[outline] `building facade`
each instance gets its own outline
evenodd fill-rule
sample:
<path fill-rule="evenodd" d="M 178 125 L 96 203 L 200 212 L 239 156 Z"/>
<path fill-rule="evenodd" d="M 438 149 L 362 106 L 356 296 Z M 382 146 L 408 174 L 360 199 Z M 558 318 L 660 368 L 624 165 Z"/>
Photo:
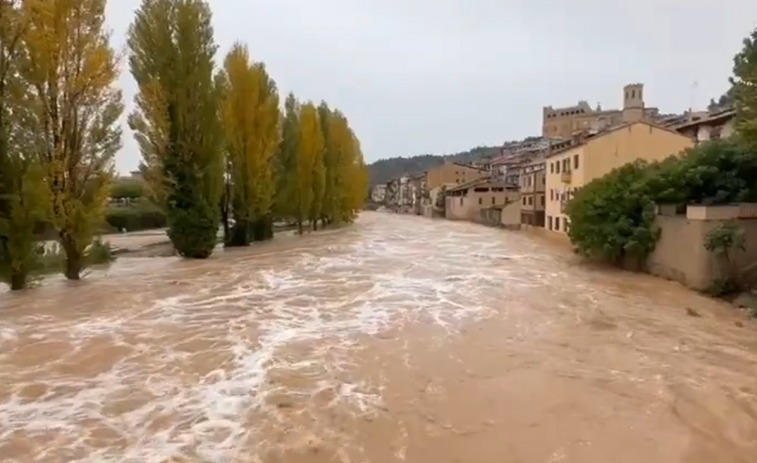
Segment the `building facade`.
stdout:
<path fill-rule="evenodd" d="M 678 132 L 695 140 L 696 145 L 705 141 L 716 139 L 727 138 L 731 136 L 735 133 L 735 109 L 728 109 L 708 114 L 703 117 L 672 127 Z"/>
<path fill-rule="evenodd" d="M 502 181 L 493 181 L 487 178 L 482 178 L 448 189 L 446 193 L 445 204 L 445 217 L 452 220 L 460 220 L 481 221 L 481 210 L 499 206 L 503 206 L 519 199 L 520 194 L 515 187 L 505 185 Z"/>
<path fill-rule="evenodd" d="M 555 108 L 551 106 L 543 107 L 542 133 L 543 137 L 570 138 L 574 133 L 584 130 L 596 130 L 600 131 L 624 123 L 629 123 L 644 120 L 653 121 L 659 117 L 659 109 L 652 107 L 646 108 L 644 98 L 644 85 L 640 83 L 635 83 L 624 86 L 623 91 L 623 109 L 604 110 L 599 104 L 594 109 L 584 99 L 573 106 Z"/>
<path fill-rule="evenodd" d="M 376 203 L 384 203 L 386 198 L 386 194 L 387 184 L 379 184 L 372 187 L 371 192 L 371 200 Z"/>
<path fill-rule="evenodd" d="M 543 154 L 524 166 L 520 179 L 521 205 L 521 223 L 525 225 L 544 227 L 545 223 L 545 211 L 546 205 L 545 192 L 546 188 L 545 157 Z"/>
<path fill-rule="evenodd" d="M 613 169 L 639 159 L 657 161 L 679 153 L 694 144 L 692 139 L 676 132 L 647 122 L 643 121 L 621 125 L 592 135 L 580 135 L 574 138 L 570 145 L 549 153 L 545 160 L 546 229 L 565 234 L 569 229 L 569 220 L 566 214 L 566 205 L 578 190 L 591 181 L 607 174 Z"/>
<path fill-rule="evenodd" d="M 443 164 L 427 170 L 425 173 L 425 184 L 427 189 L 431 190 L 444 185 L 450 186 L 463 184 L 481 178 L 488 177 L 489 173 L 483 167 L 473 166 L 447 161 L 446 160 Z"/>

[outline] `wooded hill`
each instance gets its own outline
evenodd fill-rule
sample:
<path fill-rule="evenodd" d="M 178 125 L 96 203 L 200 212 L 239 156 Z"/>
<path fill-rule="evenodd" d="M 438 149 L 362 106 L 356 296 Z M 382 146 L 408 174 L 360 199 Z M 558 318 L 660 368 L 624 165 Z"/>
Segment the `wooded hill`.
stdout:
<path fill-rule="evenodd" d="M 498 154 L 501 147 L 485 147 L 484 146 L 474 148 L 468 151 L 449 155 L 432 155 L 428 154 L 409 157 L 394 157 L 377 161 L 367 166 L 369 179 L 371 186 L 382 183 L 385 183 L 394 178 L 407 174 L 411 175 L 421 173 L 428 169 L 442 164 L 445 159 L 453 162 L 466 163 L 492 158 Z"/>

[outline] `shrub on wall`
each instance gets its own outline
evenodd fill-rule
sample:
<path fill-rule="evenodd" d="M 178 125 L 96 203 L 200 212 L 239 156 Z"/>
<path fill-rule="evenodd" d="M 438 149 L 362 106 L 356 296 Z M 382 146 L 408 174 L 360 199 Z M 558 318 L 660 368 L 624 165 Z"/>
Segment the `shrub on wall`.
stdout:
<path fill-rule="evenodd" d="M 654 250 L 660 232 L 653 226 L 655 204 L 706 204 L 711 205 L 757 201 L 757 153 L 736 137 L 725 140 L 713 140 L 657 163 L 638 161 L 623 166 L 584 186 L 566 206 L 570 221 L 569 236 L 577 252 L 585 256 L 619 264 L 626 262 L 628 257 L 634 258 L 638 263 Z"/>
<path fill-rule="evenodd" d="M 653 250 L 660 233 L 653 226 L 655 202 L 649 194 L 647 182 L 651 171 L 649 164 L 643 161 L 636 161 L 614 170 L 602 178 L 592 181 L 579 191 L 568 204 L 567 212 L 570 218 L 569 236 L 577 252 L 585 256 L 620 265 L 629 257 L 643 257 Z"/>

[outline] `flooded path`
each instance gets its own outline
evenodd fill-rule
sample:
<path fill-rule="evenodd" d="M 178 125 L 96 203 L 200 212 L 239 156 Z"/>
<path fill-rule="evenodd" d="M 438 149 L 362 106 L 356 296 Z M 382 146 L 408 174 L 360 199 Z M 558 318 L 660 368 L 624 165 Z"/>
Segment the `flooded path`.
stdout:
<path fill-rule="evenodd" d="M 301 238 L 283 238 L 252 249 L 221 253 L 202 263 L 165 259 L 122 259 L 105 276 L 95 275 L 79 284 L 53 282 L 23 295 L 0 294 L 0 456 L 4 463 L 48 462 L 379 463 L 522 463 L 757 462 L 757 331 L 750 324 L 740 329 L 732 311 L 670 283 L 641 275 L 602 271 L 580 266 L 566 250 L 523 233 L 506 232 L 468 224 L 367 212 L 354 227 Z M 696 309 L 702 317 L 687 317 L 685 308 Z"/>

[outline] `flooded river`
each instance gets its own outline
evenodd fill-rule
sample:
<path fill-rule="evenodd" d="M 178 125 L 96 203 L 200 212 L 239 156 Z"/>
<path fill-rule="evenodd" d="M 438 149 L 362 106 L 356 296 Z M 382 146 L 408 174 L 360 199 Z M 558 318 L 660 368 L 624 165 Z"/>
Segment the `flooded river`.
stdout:
<path fill-rule="evenodd" d="M 104 275 L 94 274 L 79 284 L 55 281 L 21 295 L 0 294 L 0 459 L 4 462 L 32 462 L 393 463 L 552 463 L 757 462 L 757 331 L 752 323 L 738 328 L 734 311 L 673 284 L 645 276 L 581 267 L 565 246 L 528 235 L 472 225 L 368 212 L 351 228 L 303 237 L 286 237 L 249 249 L 219 253 L 203 263 L 161 258 L 122 259 Z M 687 316 L 686 307 L 696 310 L 702 317 Z"/>

